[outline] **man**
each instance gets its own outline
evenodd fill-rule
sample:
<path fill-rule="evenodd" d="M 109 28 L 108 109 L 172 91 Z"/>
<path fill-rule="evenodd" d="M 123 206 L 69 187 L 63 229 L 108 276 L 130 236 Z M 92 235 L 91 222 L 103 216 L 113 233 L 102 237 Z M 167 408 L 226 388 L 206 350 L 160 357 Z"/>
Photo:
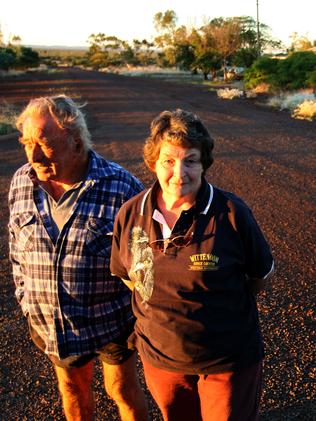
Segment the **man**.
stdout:
<path fill-rule="evenodd" d="M 90 420 L 93 416 L 94 405 L 92 389 L 93 360 L 97 355 L 102 360 L 106 392 L 116 401 L 122 420 L 147 420 L 147 410 L 144 396 L 138 381 L 134 349 L 128 349 L 127 338 L 133 330 L 133 318 L 130 306 L 130 295 L 127 288 L 109 274 L 109 262 L 114 218 L 122 203 L 143 189 L 138 180 L 117 164 L 107 161 L 92 150 L 90 137 L 83 114 L 78 106 L 69 97 L 61 96 L 32 99 L 17 120 L 17 126 L 22 134 L 20 141 L 25 150 L 28 162 L 14 174 L 9 195 L 10 219 L 9 223 L 10 241 L 10 251 L 17 298 L 28 321 L 31 336 L 36 346 L 44 352 L 54 364 L 65 413 L 67 420 Z"/>

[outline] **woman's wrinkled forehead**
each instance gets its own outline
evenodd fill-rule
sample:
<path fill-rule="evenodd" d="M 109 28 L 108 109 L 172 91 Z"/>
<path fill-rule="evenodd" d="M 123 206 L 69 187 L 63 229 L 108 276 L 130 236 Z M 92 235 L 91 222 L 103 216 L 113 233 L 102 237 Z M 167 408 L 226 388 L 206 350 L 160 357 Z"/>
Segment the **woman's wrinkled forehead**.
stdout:
<path fill-rule="evenodd" d="M 185 148 L 188 148 L 193 146 L 193 144 L 184 132 L 175 132 L 171 130 L 169 130 L 165 132 L 164 133 L 159 143 L 159 148 L 161 148 L 161 144 L 165 142 L 176 146 L 181 146 Z"/>

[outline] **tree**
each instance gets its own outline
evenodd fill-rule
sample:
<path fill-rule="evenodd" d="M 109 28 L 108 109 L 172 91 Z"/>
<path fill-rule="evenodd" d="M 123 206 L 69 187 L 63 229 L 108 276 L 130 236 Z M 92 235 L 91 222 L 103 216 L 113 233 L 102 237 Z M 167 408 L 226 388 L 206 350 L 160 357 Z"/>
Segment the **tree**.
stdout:
<path fill-rule="evenodd" d="M 16 53 L 12 48 L 4 47 L 0 47 L 0 69 L 4 70 L 8 70 L 16 65 Z"/>
<path fill-rule="evenodd" d="M 103 46 L 104 48 L 105 39 L 106 37 L 104 33 L 100 33 L 96 34 L 92 34 L 88 37 L 88 41 L 90 44 L 90 46 L 87 54 L 88 60 L 93 67 L 93 68 L 97 69 L 106 66 L 107 59 Z"/>
<path fill-rule="evenodd" d="M 305 51 L 311 48 L 312 48 L 313 44 L 312 43 L 308 38 L 308 37 L 304 35 L 300 35 L 296 32 L 293 32 L 290 37 L 291 39 L 291 45 L 290 50 L 294 52 L 295 51 Z"/>
<path fill-rule="evenodd" d="M 39 64 L 40 60 L 39 53 L 27 47 L 21 46 L 18 51 L 17 56 L 17 67 L 24 69 L 27 68 L 33 67 L 37 67 Z"/>
<path fill-rule="evenodd" d="M 257 23 L 252 17 L 248 16 L 240 16 L 235 18 L 239 22 L 240 26 L 241 32 L 240 31 L 241 48 L 250 49 L 257 49 Z M 280 48 L 282 43 L 278 40 L 273 38 L 271 34 L 271 30 L 268 25 L 261 23 L 259 24 L 260 42 L 260 50 L 263 51 L 269 48 Z"/>
<path fill-rule="evenodd" d="M 190 34 L 185 26 L 181 26 L 174 31 L 173 42 L 174 53 L 175 59 L 175 64 L 179 66 L 181 69 L 188 70 L 192 70 L 192 65 L 195 60 L 195 52 L 194 47 L 190 41 Z"/>
<path fill-rule="evenodd" d="M 168 10 L 164 13 L 160 12 L 154 15 L 154 25 L 157 32 L 158 36 L 155 37 L 154 42 L 158 48 L 163 49 L 166 60 L 167 63 L 171 66 L 175 65 L 176 61 L 175 36 L 175 31 L 177 19 L 176 13 L 172 10 Z"/>
<path fill-rule="evenodd" d="M 257 58 L 257 48 L 251 47 L 253 48 L 247 47 L 249 48 L 241 48 L 236 51 L 232 58 L 232 64 L 239 67 L 246 67 L 246 68 L 250 67 Z"/>
<path fill-rule="evenodd" d="M 187 70 L 192 70 L 192 66 L 195 61 L 196 58 L 194 53 L 194 49 L 191 45 L 187 44 L 181 44 L 177 46 L 175 54 L 175 60 L 180 69 Z"/>
<path fill-rule="evenodd" d="M 10 38 L 8 45 L 16 46 L 20 46 L 21 42 L 21 37 L 18 35 L 11 35 Z"/>
<path fill-rule="evenodd" d="M 135 39 L 133 41 L 134 63 L 146 66 L 154 63 L 154 59 L 153 55 L 154 55 L 152 48 L 154 47 L 154 43 L 149 42 L 145 39 L 142 40 L 142 41 Z"/>
<path fill-rule="evenodd" d="M 216 18 L 211 21 L 208 25 L 204 26 L 203 30 L 207 33 L 213 45 L 214 50 L 221 56 L 225 82 L 227 79 L 227 63 L 228 59 L 231 55 L 237 51 L 241 44 L 241 25 L 239 19 L 235 18 Z"/>
<path fill-rule="evenodd" d="M 176 27 L 177 17 L 176 13 L 172 10 L 168 10 L 164 13 L 160 12 L 156 13 L 154 17 L 154 25 L 157 32 L 159 36 L 155 38 L 155 43 L 156 42 L 158 46 L 162 46 L 163 47 L 165 43 L 170 44 L 172 43 L 173 34 Z"/>
<path fill-rule="evenodd" d="M 214 51 L 209 51 L 197 56 L 194 63 L 194 66 L 202 72 L 204 77 L 204 80 L 207 80 L 207 77 L 210 72 L 213 80 L 214 79 L 216 78 L 216 71 L 220 69 L 221 67 L 221 58 L 219 54 L 215 51 L 213 50 Z"/>
<path fill-rule="evenodd" d="M 1 28 L 1 24 L 0 27 L 0 47 L 4 46 L 4 43 L 3 38 L 4 40 L 3 34 Z"/>
<path fill-rule="evenodd" d="M 88 53 L 87 52 L 88 59 L 92 66 L 97 69 L 103 67 L 111 65 L 119 65 L 129 60 L 133 61 L 133 52 L 131 48 L 127 42 L 120 39 L 114 36 L 107 36 L 103 33 L 99 33 L 97 34 L 91 34 L 88 39 L 90 45 Z"/>

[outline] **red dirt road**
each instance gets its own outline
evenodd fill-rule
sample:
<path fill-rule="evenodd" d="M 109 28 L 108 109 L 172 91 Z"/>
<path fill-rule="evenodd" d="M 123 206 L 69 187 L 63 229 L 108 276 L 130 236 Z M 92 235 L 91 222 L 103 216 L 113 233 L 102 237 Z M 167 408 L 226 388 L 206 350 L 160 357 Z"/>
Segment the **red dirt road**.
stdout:
<path fill-rule="evenodd" d="M 262 420 L 316 420 L 315 397 L 312 368 L 313 358 L 312 323 L 314 319 L 315 287 L 315 216 L 316 122 L 292 120 L 288 113 L 275 111 L 256 104 L 255 100 L 220 100 L 205 87 L 181 84 L 173 84 L 151 79 L 127 77 L 75 70 L 47 75 L 39 74 L 0 80 L 0 106 L 3 100 L 22 107 L 32 97 L 50 94 L 65 93 L 82 102 L 88 102 L 85 110 L 96 150 L 109 159 L 117 162 L 138 176 L 147 186 L 153 179 L 142 163 L 142 147 L 151 120 L 159 111 L 181 107 L 198 113 L 215 139 L 215 161 L 207 176 L 211 183 L 240 195 L 251 207 L 272 247 L 276 262 L 276 273 L 266 292 L 259 297 L 260 315 L 266 346 L 262 408 Z M 25 160 L 17 139 L 17 134 L 0 136 L 0 225 L 1 287 L 0 396 L 1 408 L 0 420 L 62 420 L 63 416 L 51 366 L 32 345 L 29 339 L 25 322 L 15 301 L 13 284 L 8 256 L 6 224 L 8 219 L 7 196 L 10 180 L 14 172 Z M 103 391 L 99 367 L 97 365 L 96 396 L 96 420 L 118 420 L 115 408 Z M 151 418 L 156 421 L 160 420 L 157 409 L 151 401 Z"/>

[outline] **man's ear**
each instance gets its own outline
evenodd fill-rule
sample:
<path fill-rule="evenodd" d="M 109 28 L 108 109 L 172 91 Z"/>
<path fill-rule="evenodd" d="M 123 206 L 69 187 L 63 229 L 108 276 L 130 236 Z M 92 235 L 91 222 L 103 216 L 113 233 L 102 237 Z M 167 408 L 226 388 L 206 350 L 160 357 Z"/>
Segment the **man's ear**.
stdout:
<path fill-rule="evenodd" d="M 81 138 L 77 137 L 75 137 L 74 135 L 73 140 L 75 147 L 75 151 L 77 152 L 81 152 L 83 148 L 83 142 Z"/>

